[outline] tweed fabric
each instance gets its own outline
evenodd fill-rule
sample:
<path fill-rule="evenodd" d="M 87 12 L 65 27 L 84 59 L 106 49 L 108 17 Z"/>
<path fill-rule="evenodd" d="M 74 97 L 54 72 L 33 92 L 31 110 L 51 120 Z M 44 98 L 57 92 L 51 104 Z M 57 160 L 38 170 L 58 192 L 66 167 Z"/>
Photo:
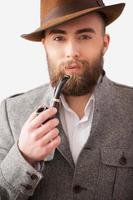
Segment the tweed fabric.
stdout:
<path fill-rule="evenodd" d="M 53 93 L 52 88 L 48 85 L 42 86 L 26 93 L 15 97 L 6 99 L 1 105 L 0 112 L 0 192 L 1 190 L 0 197 L 12 200 L 63 200 L 133 200 L 133 88 L 120 85 L 110 81 L 105 75 L 100 83 L 96 88 L 94 92 L 95 98 L 95 108 L 90 136 L 88 140 L 80 154 L 76 165 L 74 165 L 67 138 L 64 132 L 61 123 L 59 127 L 61 139 L 61 144 L 56 150 L 53 160 L 46 162 L 44 169 L 41 173 L 37 171 L 26 162 L 18 150 L 17 146 L 17 142 L 22 126 L 29 116 L 40 104 L 44 103 L 49 107 Z M 32 180 L 30 175 L 36 175 L 36 179 Z"/>

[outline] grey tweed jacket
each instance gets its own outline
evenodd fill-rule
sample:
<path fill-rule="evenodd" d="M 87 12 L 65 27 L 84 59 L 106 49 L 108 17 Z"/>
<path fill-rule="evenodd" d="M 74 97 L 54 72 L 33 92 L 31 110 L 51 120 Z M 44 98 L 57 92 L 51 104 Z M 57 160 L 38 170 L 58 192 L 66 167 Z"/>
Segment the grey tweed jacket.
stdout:
<path fill-rule="evenodd" d="M 100 84 L 96 87 L 94 92 L 95 98 L 95 108 L 91 132 L 87 142 L 81 152 L 75 167 L 69 147 L 69 144 L 61 125 L 60 126 L 61 144 L 56 150 L 53 160 L 45 162 L 44 168 L 41 173 L 28 164 L 19 151 L 17 147 L 17 142 L 22 126 L 29 116 L 37 107 L 43 103 L 45 103 L 49 107 L 53 92 L 52 88 L 48 85 L 43 86 L 20 95 L 9 98 L 2 102 L 0 110 L 0 199 L 5 200 L 59 200 L 133 200 L 133 88 L 116 84 L 104 76 Z"/>

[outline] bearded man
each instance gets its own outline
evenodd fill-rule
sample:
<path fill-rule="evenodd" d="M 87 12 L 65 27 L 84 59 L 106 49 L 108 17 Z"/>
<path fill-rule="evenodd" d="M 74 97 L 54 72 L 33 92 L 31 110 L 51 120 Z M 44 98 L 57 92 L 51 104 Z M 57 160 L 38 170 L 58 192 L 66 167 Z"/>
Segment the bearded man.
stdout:
<path fill-rule="evenodd" d="M 110 38 L 106 31 L 106 26 L 118 18 L 124 7 L 124 3 L 107 6 L 100 0 L 41 0 L 41 24 L 39 28 L 33 32 L 29 34 L 22 35 L 23 38 L 33 41 L 41 41 L 47 56 L 48 69 L 50 78 L 50 83 L 32 90 L 23 94 L 11 97 L 3 101 L 1 105 L 0 122 L 0 184 L 1 192 L 0 197 L 4 199 L 19 200 L 23 199 L 38 200 L 127 200 L 133 200 L 133 89 L 127 86 L 123 86 L 113 82 L 106 77 L 103 67 L 104 61 L 104 57 L 109 45 Z M 60 102 L 54 99 L 59 106 L 53 106 L 54 89 L 58 87 L 59 81 L 66 75 L 70 77 L 63 88 L 60 97 Z"/>

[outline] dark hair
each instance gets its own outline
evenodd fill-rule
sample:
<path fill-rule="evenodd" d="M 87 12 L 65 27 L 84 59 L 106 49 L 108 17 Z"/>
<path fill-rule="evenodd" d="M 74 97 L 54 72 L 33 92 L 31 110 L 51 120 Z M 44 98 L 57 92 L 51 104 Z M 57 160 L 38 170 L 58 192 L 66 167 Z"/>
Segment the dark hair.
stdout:
<path fill-rule="evenodd" d="M 102 19 L 103 25 L 103 33 L 105 33 L 106 29 L 106 18 L 105 14 L 101 12 L 97 12 L 101 19 Z"/>

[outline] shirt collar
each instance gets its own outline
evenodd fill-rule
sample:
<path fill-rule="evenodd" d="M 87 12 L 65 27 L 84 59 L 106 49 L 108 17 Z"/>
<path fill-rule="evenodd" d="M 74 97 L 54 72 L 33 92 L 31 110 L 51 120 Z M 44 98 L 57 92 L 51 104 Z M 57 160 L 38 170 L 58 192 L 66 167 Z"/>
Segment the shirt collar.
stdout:
<path fill-rule="evenodd" d="M 84 110 L 84 115 L 82 119 L 79 121 L 87 121 L 89 117 L 92 110 L 93 110 L 95 99 L 94 95 L 92 94 L 87 103 Z M 60 97 L 62 108 L 63 106 L 64 111 L 71 113 L 73 116 L 77 116 L 77 114 L 70 108 L 65 99 L 63 95 L 61 95 Z"/>

